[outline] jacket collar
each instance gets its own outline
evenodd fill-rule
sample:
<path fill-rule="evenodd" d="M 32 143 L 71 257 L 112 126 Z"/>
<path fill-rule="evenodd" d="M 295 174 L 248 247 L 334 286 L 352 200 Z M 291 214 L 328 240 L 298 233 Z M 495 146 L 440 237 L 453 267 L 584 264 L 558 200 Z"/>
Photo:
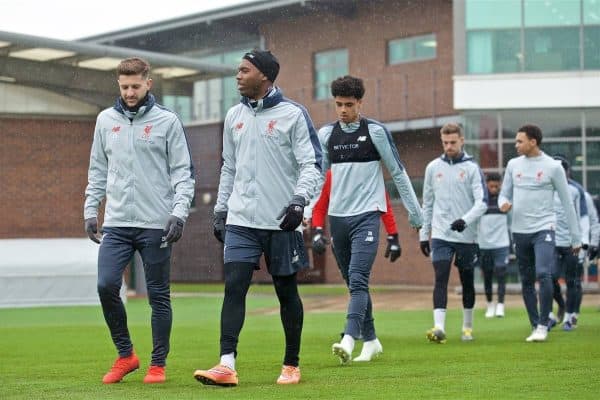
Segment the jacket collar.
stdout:
<path fill-rule="evenodd" d="M 450 158 L 445 154 L 443 154 L 440 158 L 445 162 L 451 165 L 467 161 L 473 160 L 473 157 L 469 155 L 463 150 L 458 157 L 454 158 Z"/>
<path fill-rule="evenodd" d="M 155 98 L 152 93 L 148 93 L 144 102 L 137 111 L 130 111 L 124 104 L 121 97 L 119 96 L 116 101 L 113 107 L 115 110 L 124 115 L 132 121 L 137 116 L 142 116 L 151 110 L 156 103 Z"/>
<path fill-rule="evenodd" d="M 283 99 L 283 95 L 281 89 L 277 87 L 272 87 L 264 97 L 258 101 L 254 101 L 246 97 L 241 97 L 241 103 L 251 108 L 256 112 L 273 107 L 280 103 Z"/>

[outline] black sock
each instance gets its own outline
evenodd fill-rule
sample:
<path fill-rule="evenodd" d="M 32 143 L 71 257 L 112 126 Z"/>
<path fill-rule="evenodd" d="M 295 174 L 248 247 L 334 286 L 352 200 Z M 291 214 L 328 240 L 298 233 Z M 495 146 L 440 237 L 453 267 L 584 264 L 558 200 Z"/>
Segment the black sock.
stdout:
<path fill-rule="evenodd" d="M 275 288 L 280 304 L 280 314 L 285 334 L 285 340 L 286 344 L 284 361 L 284 365 L 299 366 L 299 357 L 301 337 L 303 322 L 303 306 L 297 288 L 296 274 L 288 276 L 273 276 L 273 280 Z"/>

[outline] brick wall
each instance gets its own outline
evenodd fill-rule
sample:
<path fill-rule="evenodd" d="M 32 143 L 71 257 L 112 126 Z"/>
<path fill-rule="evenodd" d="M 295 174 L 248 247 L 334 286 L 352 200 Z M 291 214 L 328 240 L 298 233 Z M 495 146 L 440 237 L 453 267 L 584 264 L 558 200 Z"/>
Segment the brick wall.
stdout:
<path fill-rule="evenodd" d="M 86 237 L 83 228 L 83 205 L 90 151 L 93 135 L 94 121 L 84 120 L 64 120 L 0 118 L 0 204 L 0 238 L 39 238 L 62 237 Z"/>
<path fill-rule="evenodd" d="M 295 19 L 277 19 L 260 27 L 268 48 L 276 54 L 282 65 L 277 84 L 281 86 L 287 96 L 306 105 L 316 125 L 320 126 L 335 118 L 331 100 L 314 100 L 312 92 L 314 54 L 321 51 L 347 48 L 349 53 L 349 73 L 360 77 L 365 81 L 366 91 L 363 109 L 364 114 L 381 121 L 392 121 L 454 114 L 452 86 L 452 3 L 446 0 L 432 0 L 413 2 L 386 0 L 388 1 L 358 2 L 357 16 L 349 17 L 323 12 Z M 435 59 L 394 65 L 387 65 L 387 48 L 389 40 L 435 32 L 437 40 L 437 55 Z"/>

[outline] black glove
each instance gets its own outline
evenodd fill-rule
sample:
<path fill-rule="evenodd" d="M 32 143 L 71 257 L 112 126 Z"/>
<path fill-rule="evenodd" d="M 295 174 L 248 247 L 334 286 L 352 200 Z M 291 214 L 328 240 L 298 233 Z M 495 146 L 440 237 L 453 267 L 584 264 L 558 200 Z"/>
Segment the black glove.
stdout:
<path fill-rule="evenodd" d="M 581 246 L 582 249 L 584 250 L 588 250 L 589 246 L 588 244 L 583 243 Z"/>
<path fill-rule="evenodd" d="M 598 254 L 598 247 L 590 245 L 588 249 L 587 255 L 589 260 L 593 260 Z"/>
<path fill-rule="evenodd" d="M 329 242 L 328 238 L 324 236 L 323 228 L 317 227 L 313 236 L 312 243 L 312 249 L 314 253 L 319 254 L 324 254 L 326 250 L 326 246 L 330 243 Z"/>
<path fill-rule="evenodd" d="M 214 213 L 213 220 L 213 233 L 215 237 L 219 242 L 224 243 L 225 235 L 226 232 L 225 225 L 227 217 L 227 211 L 219 211 Z"/>
<path fill-rule="evenodd" d="M 430 255 L 431 250 L 430 249 L 430 245 L 429 240 L 425 240 L 427 241 L 420 241 L 420 249 L 424 256 L 429 257 Z"/>
<path fill-rule="evenodd" d="M 388 242 L 386 250 L 383 257 L 388 258 L 389 256 L 391 263 L 401 256 L 402 249 L 399 242 L 398 233 L 387 236 L 387 242 Z"/>
<path fill-rule="evenodd" d="M 96 243 L 100 244 L 100 241 L 96 235 L 98 232 L 98 224 L 96 216 L 91 218 L 85 219 L 84 227 L 87 234 L 90 239 L 91 240 Z"/>
<path fill-rule="evenodd" d="M 181 238 L 185 224 L 183 220 L 173 215 L 170 215 L 166 225 L 163 231 L 166 235 L 164 241 L 169 244 L 177 242 Z"/>
<path fill-rule="evenodd" d="M 278 220 L 284 218 L 279 226 L 283 231 L 294 231 L 301 223 L 303 219 L 304 208 L 305 204 L 305 200 L 302 196 L 294 195 L 291 201 L 288 206 L 281 211 L 277 218 Z"/>
<path fill-rule="evenodd" d="M 466 227 L 466 224 L 464 220 L 462 219 L 458 219 L 451 223 L 451 230 L 459 232 L 463 232 Z"/>

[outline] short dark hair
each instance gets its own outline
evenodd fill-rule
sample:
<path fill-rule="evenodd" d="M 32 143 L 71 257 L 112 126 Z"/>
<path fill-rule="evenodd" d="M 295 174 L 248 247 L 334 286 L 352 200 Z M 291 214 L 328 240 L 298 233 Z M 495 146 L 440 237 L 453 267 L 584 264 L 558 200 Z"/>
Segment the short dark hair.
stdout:
<path fill-rule="evenodd" d="M 331 83 L 331 93 L 333 97 L 341 96 L 342 97 L 353 97 L 359 100 L 362 99 L 365 93 L 365 88 L 362 79 L 348 75 L 338 78 Z"/>
<path fill-rule="evenodd" d="M 117 67 L 117 78 L 121 75 L 141 75 L 144 79 L 148 78 L 150 70 L 150 64 L 145 60 L 141 58 L 137 57 L 133 57 L 122 60 Z"/>
<path fill-rule="evenodd" d="M 535 139 L 537 143 L 537 146 L 540 146 L 542 142 L 542 133 L 541 129 L 537 126 L 532 124 L 526 124 L 519 128 L 517 132 L 521 132 L 525 133 L 527 137 L 531 140 L 531 139 Z"/>
<path fill-rule="evenodd" d="M 563 168 L 566 172 L 569 172 L 571 167 L 570 168 L 570 163 L 568 159 L 565 155 L 556 153 L 558 154 L 553 155 L 553 158 L 556 160 L 560 161 Z"/>
<path fill-rule="evenodd" d="M 502 178 L 500 174 L 496 172 L 488 172 L 486 175 L 486 182 L 495 181 L 493 182 L 498 182 L 502 181 Z"/>
<path fill-rule="evenodd" d="M 447 123 L 442 126 L 442 127 L 440 131 L 441 134 L 457 134 L 462 137 L 463 136 L 462 132 L 462 128 L 460 124 L 456 123 Z"/>

